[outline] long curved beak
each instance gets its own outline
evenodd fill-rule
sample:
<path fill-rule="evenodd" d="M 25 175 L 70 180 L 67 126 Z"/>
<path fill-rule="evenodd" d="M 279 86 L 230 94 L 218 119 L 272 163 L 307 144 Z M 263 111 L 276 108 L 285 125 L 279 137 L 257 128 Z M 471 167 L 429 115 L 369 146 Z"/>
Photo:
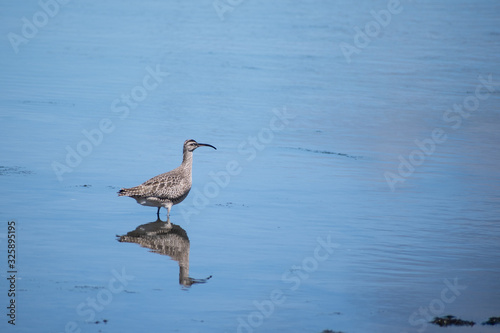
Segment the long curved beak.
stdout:
<path fill-rule="evenodd" d="M 198 146 L 205 146 L 210 147 L 216 150 L 217 148 L 209 144 L 199 143 L 198 142 Z"/>

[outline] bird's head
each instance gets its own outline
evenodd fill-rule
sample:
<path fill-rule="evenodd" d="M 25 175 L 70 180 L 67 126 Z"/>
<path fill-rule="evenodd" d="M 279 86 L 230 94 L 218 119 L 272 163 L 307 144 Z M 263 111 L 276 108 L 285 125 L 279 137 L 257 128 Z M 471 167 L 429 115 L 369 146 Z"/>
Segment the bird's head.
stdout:
<path fill-rule="evenodd" d="M 209 144 L 199 143 L 194 140 L 190 139 L 191 140 L 186 140 L 184 143 L 184 151 L 187 151 L 192 152 L 197 148 L 201 146 L 207 146 L 215 149 L 217 148 Z"/>

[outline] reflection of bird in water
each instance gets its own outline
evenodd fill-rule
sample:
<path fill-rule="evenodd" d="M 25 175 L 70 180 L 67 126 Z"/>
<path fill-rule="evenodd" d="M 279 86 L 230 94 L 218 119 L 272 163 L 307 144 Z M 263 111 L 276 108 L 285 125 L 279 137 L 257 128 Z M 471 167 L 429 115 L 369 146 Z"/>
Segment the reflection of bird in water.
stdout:
<path fill-rule="evenodd" d="M 200 146 L 207 146 L 216 149 L 215 147 L 209 144 L 198 143 L 194 140 L 185 140 L 183 148 L 183 161 L 179 167 L 171 171 L 159 175 L 152 178 L 138 186 L 130 188 L 122 188 L 118 193 L 119 196 L 128 196 L 134 198 L 140 205 L 158 207 L 157 216 L 159 220 L 160 207 L 165 207 L 167 210 L 167 222 L 170 223 L 169 218 L 171 207 L 183 201 L 187 196 L 191 188 L 192 182 L 192 171 L 193 151 Z"/>
<path fill-rule="evenodd" d="M 125 235 L 119 237 L 118 242 L 136 243 L 144 247 L 149 248 L 153 252 L 168 256 L 179 263 L 179 284 L 189 288 L 192 284 L 201 283 L 205 283 L 211 276 L 205 279 L 196 279 L 189 277 L 189 260 L 190 242 L 186 232 L 183 228 L 178 225 L 165 222 L 158 219 L 157 221 L 141 225 L 134 230 L 129 232 Z"/>

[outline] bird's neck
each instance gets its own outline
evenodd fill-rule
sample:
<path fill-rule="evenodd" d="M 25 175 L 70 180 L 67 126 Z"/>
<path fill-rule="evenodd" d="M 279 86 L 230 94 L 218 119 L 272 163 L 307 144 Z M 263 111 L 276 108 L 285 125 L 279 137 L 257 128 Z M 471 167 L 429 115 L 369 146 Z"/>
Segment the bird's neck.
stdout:
<path fill-rule="evenodd" d="M 182 165 L 184 169 L 191 170 L 192 166 L 193 156 L 193 152 L 185 151 L 183 153 L 183 158 Z"/>

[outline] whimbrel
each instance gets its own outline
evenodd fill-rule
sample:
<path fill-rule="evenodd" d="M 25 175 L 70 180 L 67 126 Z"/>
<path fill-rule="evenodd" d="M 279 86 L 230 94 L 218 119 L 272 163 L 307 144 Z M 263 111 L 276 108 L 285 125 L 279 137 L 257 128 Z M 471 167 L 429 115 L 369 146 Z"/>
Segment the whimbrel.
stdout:
<path fill-rule="evenodd" d="M 170 224 L 169 216 L 171 207 L 183 201 L 187 196 L 191 188 L 192 182 L 192 171 L 193 151 L 200 146 L 207 146 L 216 149 L 215 147 L 209 144 L 198 143 L 193 139 L 184 141 L 183 152 L 183 160 L 180 166 L 173 170 L 154 177 L 150 179 L 138 186 L 130 188 L 122 188 L 118 193 L 119 196 L 126 196 L 134 198 L 140 205 L 158 207 L 157 214 L 158 220 L 161 207 L 167 208 L 167 220 Z"/>

